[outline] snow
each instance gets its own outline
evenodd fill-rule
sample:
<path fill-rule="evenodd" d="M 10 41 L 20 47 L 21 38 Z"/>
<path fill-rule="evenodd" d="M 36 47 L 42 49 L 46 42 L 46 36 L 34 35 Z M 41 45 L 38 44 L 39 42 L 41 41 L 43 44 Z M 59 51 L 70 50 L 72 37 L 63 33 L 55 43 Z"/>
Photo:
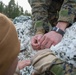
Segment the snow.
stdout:
<path fill-rule="evenodd" d="M 22 16 L 16 17 L 13 21 L 13 22 L 16 28 L 16 30 L 18 34 L 18 38 L 20 42 L 20 49 L 21 53 L 20 51 L 18 58 L 20 59 L 18 60 L 24 60 L 32 58 L 30 57 L 33 56 L 35 52 L 32 48 L 30 42 L 31 44 L 30 40 L 32 36 L 33 33 L 32 28 L 32 21 L 30 16 L 26 16 L 20 15 Z M 21 75 L 30 75 L 33 69 L 33 67 L 32 66 L 28 66 L 24 68 L 25 69 L 20 70 Z"/>
<path fill-rule="evenodd" d="M 21 44 L 20 50 L 26 49 L 26 48 L 28 44 L 28 40 L 29 41 L 31 36 L 29 35 L 31 27 L 32 27 L 31 23 L 32 23 L 31 17 L 30 16 L 26 16 L 20 15 L 22 16 L 16 17 L 13 21 L 13 22 L 15 25 L 18 35 L 18 37 L 20 42 L 20 46 Z"/>

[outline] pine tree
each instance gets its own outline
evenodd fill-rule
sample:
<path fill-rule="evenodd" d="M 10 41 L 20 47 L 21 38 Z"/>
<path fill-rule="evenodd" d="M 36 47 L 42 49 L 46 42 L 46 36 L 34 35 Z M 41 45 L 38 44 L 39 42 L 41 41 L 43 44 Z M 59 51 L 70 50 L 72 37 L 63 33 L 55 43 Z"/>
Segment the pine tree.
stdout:
<path fill-rule="evenodd" d="M 3 13 L 4 7 L 4 5 L 2 1 L 0 3 L 0 12 Z"/>
<path fill-rule="evenodd" d="M 8 17 L 13 19 L 18 16 L 22 15 L 26 15 L 30 16 L 30 12 L 29 14 L 27 10 L 26 9 L 25 13 L 22 7 L 17 4 L 19 3 L 15 4 L 15 0 L 10 0 L 10 3 L 9 1 L 8 5 L 3 4 L 2 0 L 1 2 L 0 0 L 0 12 L 3 13 L 8 16 Z"/>
<path fill-rule="evenodd" d="M 10 18 L 14 18 L 14 13 L 13 15 L 15 8 L 15 4 L 16 6 L 15 1 L 16 0 L 10 0 L 9 4 L 8 5 L 8 13 Z"/>

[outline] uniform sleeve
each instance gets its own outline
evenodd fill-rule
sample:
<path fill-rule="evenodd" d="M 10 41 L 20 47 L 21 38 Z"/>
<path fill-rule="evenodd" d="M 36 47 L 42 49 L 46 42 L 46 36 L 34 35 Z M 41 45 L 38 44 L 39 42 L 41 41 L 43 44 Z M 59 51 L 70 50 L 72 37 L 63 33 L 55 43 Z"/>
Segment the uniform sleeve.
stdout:
<path fill-rule="evenodd" d="M 59 13 L 59 17 L 58 21 L 62 21 L 67 22 L 72 24 L 74 21 L 74 20 L 76 13 L 76 0 L 64 0 L 63 4 Z"/>
<path fill-rule="evenodd" d="M 47 31 L 49 30 L 48 27 L 49 29 L 48 24 L 48 20 L 47 19 L 48 15 L 48 11 L 47 13 L 48 6 L 50 2 L 47 4 L 46 1 L 48 0 L 28 0 L 32 8 L 32 16 L 33 24 L 32 24 L 34 28 L 34 30 L 38 33 L 45 33 L 45 29 Z"/>

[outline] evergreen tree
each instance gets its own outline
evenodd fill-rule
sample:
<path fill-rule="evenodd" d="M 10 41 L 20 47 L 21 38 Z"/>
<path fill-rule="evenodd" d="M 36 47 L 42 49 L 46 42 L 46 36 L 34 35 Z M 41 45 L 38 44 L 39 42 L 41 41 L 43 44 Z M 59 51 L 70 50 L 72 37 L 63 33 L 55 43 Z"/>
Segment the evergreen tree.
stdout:
<path fill-rule="evenodd" d="M 24 15 L 29 16 L 31 16 L 31 14 L 27 12 L 29 11 L 26 10 Z"/>
<path fill-rule="evenodd" d="M 18 2 L 16 6 L 15 4 L 14 13 L 13 12 L 14 17 L 20 16 L 19 15 L 19 9 Z"/>
<path fill-rule="evenodd" d="M 2 1 L 0 3 L 0 12 L 3 13 L 4 7 L 4 5 Z"/>
<path fill-rule="evenodd" d="M 32 14 L 28 13 L 27 9 L 24 13 L 24 11 L 22 7 L 17 4 L 19 3 L 15 4 L 15 0 L 10 0 L 10 3 L 9 1 L 8 5 L 3 4 L 2 0 L 1 2 L 0 0 L 0 13 L 4 13 L 6 15 L 10 18 L 14 19 L 16 17 L 21 15 L 25 15 L 30 16 Z"/>
<path fill-rule="evenodd" d="M 22 12 L 24 12 L 22 7 L 20 5 L 19 7 L 19 15 L 23 15 L 24 13 Z"/>
<path fill-rule="evenodd" d="M 4 11 L 3 13 L 8 16 L 9 16 L 8 13 L 9 13 L 8 10 L 8 6 L 5 6 Z"/>
<path fill-rule="evenodd" d="M 14 14 L 15 6 L 15 0 L 10 0 L 9 4 L 8 5 L 8 13 L 10 18 L 14 18 Z"/>

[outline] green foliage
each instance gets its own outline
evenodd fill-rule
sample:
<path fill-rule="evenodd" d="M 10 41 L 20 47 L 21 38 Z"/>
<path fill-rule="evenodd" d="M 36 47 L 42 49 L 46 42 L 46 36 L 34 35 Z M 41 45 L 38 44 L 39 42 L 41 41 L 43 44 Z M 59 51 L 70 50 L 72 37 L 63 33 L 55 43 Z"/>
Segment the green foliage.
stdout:
<path fill-rule="evenodd" d="M 30 15 L 32 14 L 28 13 L 27 9 L 24 14 L 24 15 L 28 16 L 32 16 Z"/>
<path fill-rule="evenodd" d="M 0 12 L 3 13 L 8 16 L 8 17 L 13 19 L 18 16 L 23 15 L 31 16 L 30 12 L 29 14 L 27 10 L 26 9 L 25 13 L 22 7 L 17 4 L 19 3 L 15 4 L 15 0 L 10 0 L 10 3 L 9 1 L 8 5 L 3 4 L 2 0 L 1 2 L 0 0 Z"/>
<path fill-rule="evenodd" d="M 0 12 L 4 12 L 3 11 L 4 6 L 2 2 L 0 2 Z"/>

